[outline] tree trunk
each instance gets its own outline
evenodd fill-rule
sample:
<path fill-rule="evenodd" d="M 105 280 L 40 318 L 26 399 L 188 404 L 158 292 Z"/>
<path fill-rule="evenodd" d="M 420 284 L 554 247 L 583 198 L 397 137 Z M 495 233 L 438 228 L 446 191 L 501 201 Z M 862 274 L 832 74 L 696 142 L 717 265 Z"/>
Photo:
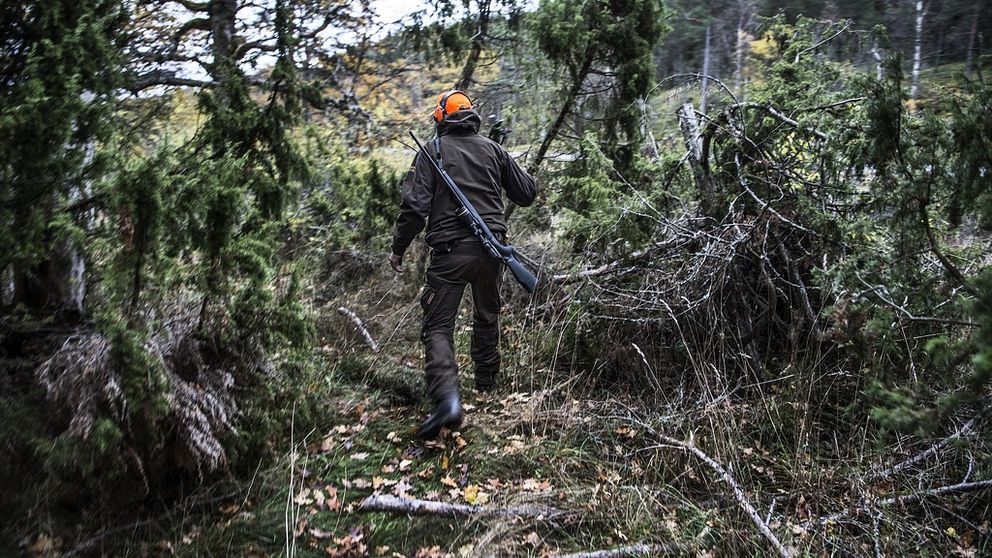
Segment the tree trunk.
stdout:
<path fill-rule="evenodd" d="M 923 0 L 916 0 L 916 15 L 915 26 L 914 53 L 911 77 L 910 99 L 916 99 L 917 94 L 921 62 L 923 21 L 926 11 Z"/>
<path fill-rule="evenodd" d="M 592 56 L 587 56 L 585 61 L 582 67 L 574 77 L 573 82 L 562 105 L 556 117 L 548 131 L 545 135 L 533 159 L 528 166 L 527 171 L 531 175 L 535 174 L 540 164 L 543 160 L 552 142 L 558 134 L 567 116 L 571 113 L 586 77 L 591 67 L 592 60 Z"/>
<path fill-rule="evenodd" d="M 696 113 L 691 103 L 686 103 L 680 107 L 676 111 L 683 137 L 684 144 L 688 154 L 688 162 L 693 172 L 694 179 L 698 192 L 700 207 L 703 214 L 709 216 L 714 216 L 716 212 L 713 197 L 713 187 L 705 170 L 702 159 L 703 155 L 702 140 Z"/>
<path fill-rule="evenodd" d="M 704 55 L 702 73 L 700 112 L 706 115 L 707 106 L 708 86 L 710 66 L 711 34 L 711 25 L 707 25 L 705 32 Z"/>
<path fill-rule="evenodd" d="M 209 15 L 212 45 L 213 67 L 213 72 L 221 71 L 222 66 L 221 62 L 230 62 L 233 52 L 233 39 L 235 35 L 237 10 L 238 12 L 237 0 L 211 0 L 209 6 Z M 215 75 L 215 80 L 219 77 Z"/>
<path fill-rule="evenodd" d="M 882 70 L 882 57 L 878 48 L 878 42 L 877 37 L 873 43 L 871 53 L 876 62 L 876 80 L 881 81 L 883 73 Z"/>
<path fill-rule="evenodd" d="M 974 8 L 972 19 L 972 25 L 970 30 L 967 51 L 966 55 L 965 74 L 970 77 L 974 69 L 974 62 L 975 58 L 974 54 L 979 20 L 981 3 L 976 1 Z"/>
<path fill-rule="evenodd" d="M 52 251 L 47 259 L 29 269 L 14 270 L 14 304 L 23 304 L 33 315 L 39 316 L 66 309 L 71 309 L 72 292 L 71 279 L 73 268 L 72 248 L 68 241 L 52 245 Z"/>
<path fill-rule="evenodd" d="M 739 4 L 739 14 L 737 28 L 736 46 L 734 54 L 735 58 L 734 83 L 735 94 L 738 96 L 738 100 L 743 100 L 743 80 L 744 56 L 747 49 L 747 28 L 750 27 L 751 17 L 752 5 L 750 0 L 742 0 Z"/>
<path fill-rule="evenodd" d="M 490 15 L 491 0 L 478 0 L 479 11 L 478 28 L 472 40 L 471 50 L 463 68 L 460 77 L 455 85 L 455 89 L 463 90 L 467 90 L 470 86 L 473 80 L 474 72 L 480 58 L 486 38 L 487 38 Z"/>
<path fill-rule="evenodd" d="M 592 65 L 593 55 L 588 53 L 581 68 L 573 77 L 573 82 L 555 119 L 545 135 L 534 157 L 525 171 L 531 175 L 535 175 L 552 142 L 558 134 L 565 120 L 571 112 Z M 504 213 L 505 219 L 509 219 L 517 206 L 510 203 Z"/>

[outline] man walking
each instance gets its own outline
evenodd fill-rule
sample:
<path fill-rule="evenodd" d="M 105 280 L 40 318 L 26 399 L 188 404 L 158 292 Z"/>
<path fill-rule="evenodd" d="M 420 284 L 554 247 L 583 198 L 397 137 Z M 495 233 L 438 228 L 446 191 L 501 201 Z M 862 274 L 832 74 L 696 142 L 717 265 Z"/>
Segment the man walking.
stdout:
<path fill-rule="evenodd" d="M 501 306 L 500 291 L 503 262 L 491 256 L 456 213 L 460 206 L 426 156 L 439 161 L 496 236 L 504 243 L 507 229 L 504 217 L 503 191 L 517 205 L 526 206 L 532 203 L 536 194 L 535 180 L 520 168 L 502 146 L 480 135 L 481 118 L 464 92 L 453 90 L 440 94 L 433 113 L 438 139 L 417 155 L 403 185 L 403 197 L 388 262 L 396 272 L 403 272 L 402 257 L 415 236 L 427 225 L 426 241 L 432 250 L 421 305 L 423 309 L 422 341 L 425 347 L 426 388 L 435 405 L 434 411 L 418 429 L 417 438 L 434 439 L 443 427 L 458 428 L 462 420 L 453 337 L 455 319 L 465 286 L 471 285 L 474 310 L 471 356 L 475 367 L 475 386 L 480 391 L 490 391 L 497 382 L 500 366 L 498 318 Z"/>

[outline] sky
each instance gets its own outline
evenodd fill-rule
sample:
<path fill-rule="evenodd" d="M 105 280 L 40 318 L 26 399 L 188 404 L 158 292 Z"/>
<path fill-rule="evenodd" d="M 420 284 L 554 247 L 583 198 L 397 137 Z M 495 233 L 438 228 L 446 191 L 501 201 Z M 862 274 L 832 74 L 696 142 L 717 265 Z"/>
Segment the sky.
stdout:
<path fill-rule="evenodd" d="M 370 4 L 373 9 L 379 16 L 379 20 L 384 23 L 396 21 L 401 18 L 415 11 L 420 10 L 426 7 L 426 3 L 408 0 L 372 0 Z"/>

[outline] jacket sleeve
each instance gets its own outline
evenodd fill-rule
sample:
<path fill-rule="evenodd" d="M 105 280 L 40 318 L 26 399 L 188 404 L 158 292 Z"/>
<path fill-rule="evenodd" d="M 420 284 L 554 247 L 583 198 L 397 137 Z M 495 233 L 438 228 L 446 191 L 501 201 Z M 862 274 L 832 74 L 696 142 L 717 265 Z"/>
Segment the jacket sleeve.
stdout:
<path fill-rule="evenodd" d="M 502 149 L 502 154 L 504 158 L 502 177 L 504 191 L 512 202 L 523 207 L 529 206 L 535 199 L 537 192 L 537 187 L 535 179 L 523 170 L 509 154 L 509 153 Z"/>
<path fill-rule="evenodd" d="M 402 256 L 413 240 L 423 229 L 431 211 L 431 205 L 434 193 L 433 169 L 422 153 L 418 153 L 402 185 L 402 200 L 393 238 L 392 247 L 392 252 L 397 255 Z"/>

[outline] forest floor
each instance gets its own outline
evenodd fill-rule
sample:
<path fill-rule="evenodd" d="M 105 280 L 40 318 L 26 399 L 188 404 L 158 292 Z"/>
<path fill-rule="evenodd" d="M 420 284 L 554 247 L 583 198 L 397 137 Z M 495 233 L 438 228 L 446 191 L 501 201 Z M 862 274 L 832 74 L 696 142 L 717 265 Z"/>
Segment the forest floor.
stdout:
<path fill-rule="evenodd" d="M 418 291 L 413 283 L 372 269 L 374 280 L 361 273 L 352 285 L 342 279 L 318 310 L 318 335 L 327 373 L 312 389 L 321 407 L 318 426 L 271 442 L 275 459 L 260 461 L 254 475 L 236 480 L 233 498 L 194 511 L 194 503 L 172 514 L 157 548 L 173 555 L 458 557 L 567 556 L 580 552 L 654 545 L 652 555 L 716 556 L 721 555 L 881 555 L 911 550 L 915 555 L 974 555 L 990 531 L 980 503 L 952 493 L 936 507 L 920 506 L 919 490 L 952 484 L 934 469 L 907 468 L 891 475 L 871 476 L 889 463 L 908 460 L 930 446 L 907 445 L 897 454 L 875 445 L 862 427 L 845 427 L 837 422 L 849 400 L 840 392 L 812 405 L 806 404 L 810 382 L 823 380 L 791 368 L 755 384 L 671 370 L 667 387 L 638 384 L 597 370 L 572 370 L 565 316 L 534 323 L 526 305 L 510 300 L 503 317 L 504 384 L 493 394 L 477 394 L 471 386 L 469 296 L 463 302 L 455 331 L 466 419 L 460 430 L 429 443 L 415 441 L 412 434 L 431 408 L 422 384 Z M 370 496 L 386 496 L 476 507 L 487 512 L 457 516 L 364 510 L 363 504 Z M 362 317 L 380 349 L 373 353 L 350 319 L 337 312 L 343 305 Z M 704 385 L 703 392 L 688 393 L 679 385 Z M 506 509 L 525 510 L 524 517 L 499 513 Z M 875 504 L 888 497 L 896 504 Z"/>
<path fill-rule="evenodd" d="M 644 431 L 623 417 L 633 417 L 633 399 L 620 394 L 589 396 L 590 390 L 576 386 L 578 378 L 555 382 L 527 362 L 522 312 L 504 312 L 504 384 L 492 394 L 479 394 L 473 389 L 468 348 L 470 341 L 470 294 L 465 297 L 456 330 L 465 421 L 459 432 L 444 430 L 441 440 L 425 443 L 414 440 L 413 433 L 431 408 L 424 394 L 417 295 L 394 280 L 377 281 L 345 298 L 335 297 L 320 312 L 318 323 L 328 370 L 324 385 L 313 390 L 329 394 L 323 404 L 324 426 L 307 432 L 295 431 L 289 439 L 273 442 L 282 458 L 278 463 L 262 464 L 250 483 L 241 483 L 239 496 L 206 514 L 179 513 L 170 539 L 158 544 L 169 553 L 325 556 L 546 556 L 664 541 L 673 548 L 695 549 L 711 535 L 719 509 L 734 506 L 732 498 L 695 504 L 665 485 L 652 462 L 660 450 L 641 435 Z M 371 495 L 388 495 L 496 510 L 511 508 L 538 512 L 529 518 L 482 513 L 459 517 L 362 511 L 361 503 Z M 366 320 L 382 350 L 372 353 L 348 319 L 335 311 L 342 301 Z M 687 464 L 685 474 L 697 475 Z"/>
<path fill-rule="evenodd" d="M 505 390 L 483 395 L 463 389 L 466 420 L 460 431 L 444 431 L 441 440 L 424 443 L 413 441 L 413 432 L 426 413 L 425 403 L 401 403 L 393 392 L 361 393 L 364 383 L 357 382 L 354 390 L 328 402 L 339 418 L 323 432 L 298 433 L 300 439 L 289 442 L 299 450 L 286 456 L 284 467 L 270 471 L 269 487 L 240 506 L 228 505 L 220 510 L 224 518 L 209 530 L 213 541 L 197 540 L 208 548 L 223 548 L 233 541 L 239 546 L 260 533 L 269 535 L 241 549 L 269 556 L 278 540 L 290 540 L 286 554 L 336 556 L 540 556 L 658 541 L 683 541 L 683 549 L 695 548 L 714 525 L 712 516 L 722 504 L 733 507 L 733 500 L 705 503 L 709 510 L 691 502 L 674 500 L 663 485 L 654 485 L 643 473 L 648 461 L 636 455 L 641 436 L 631 425 L 608 426 L 608 409 L 624 405 L 619 402 L 569 399 L 552 389 L 535 392 Z M 362 501 L 373 495 L 390 495 L 458 505 L 476 505 L 485 510 L 522 509 L 535 514 L 527 518 L 482 514 L 456 518 L 433 514 L 411 517 L 403 513 L 362 511 Z M 194 541 L 187 535 L 175 548 Z"/>

